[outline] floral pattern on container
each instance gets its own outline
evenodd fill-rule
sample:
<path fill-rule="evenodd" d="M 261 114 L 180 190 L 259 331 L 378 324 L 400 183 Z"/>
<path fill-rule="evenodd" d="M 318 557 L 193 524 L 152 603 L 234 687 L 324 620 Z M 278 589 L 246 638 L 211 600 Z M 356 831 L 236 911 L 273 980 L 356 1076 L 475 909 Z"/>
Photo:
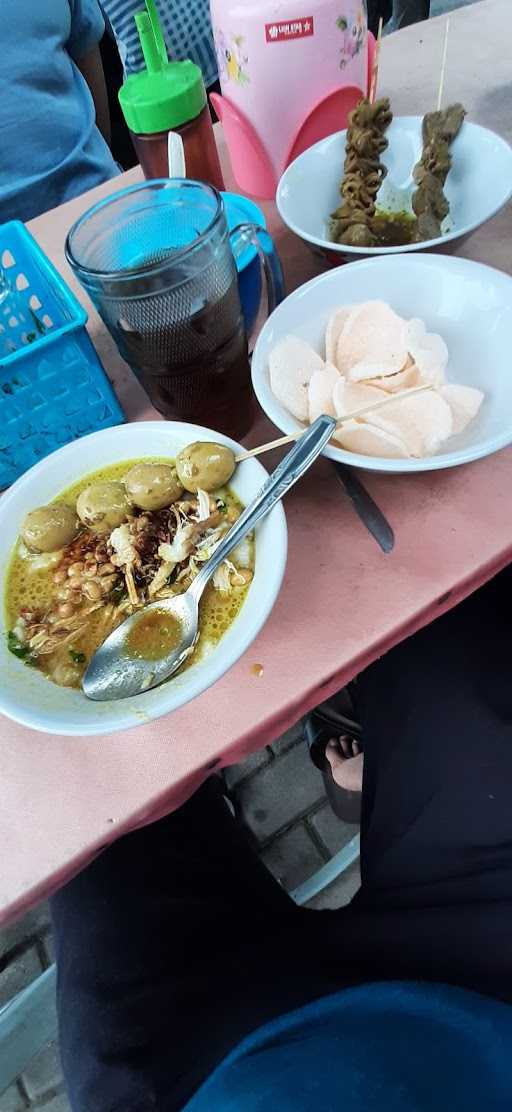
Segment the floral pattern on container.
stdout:
<path fill-rule="evenodd" d="M 230 80 L 241 85 L 249 84 L 250 80 L 247 70 L 249 59 L 245 52 L 244 45 L 245 40 L 243 36 L 230 33 L 226 34 L 220 29 L 215 36 L 220 77 L 226 80 Z"/>
<path fill-rule="evenodd" d="M 367 21 L 365 5 L 361 4 L 354 17 L 347 17 L 341 14 L 336 21 L 336 25 L 343 37 L 343 43 L 341 49 L 340 69 L 344 69 L 362 50 L 366 40 L 367 26 Z"/>

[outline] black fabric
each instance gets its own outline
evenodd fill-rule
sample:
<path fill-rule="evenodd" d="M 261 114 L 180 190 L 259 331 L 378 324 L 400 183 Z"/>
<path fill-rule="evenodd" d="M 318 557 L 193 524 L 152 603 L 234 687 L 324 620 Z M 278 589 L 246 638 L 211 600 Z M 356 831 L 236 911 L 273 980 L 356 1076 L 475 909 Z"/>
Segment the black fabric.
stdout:
<path fill-rule="evenodd" d="M 483 590 L 366 670 L 356 685 L 365 756 L 362 826 L 362 889 L 348 908 L 320 912 L 296 908 L 260 865 L 226 809 L 216 782 L 207 783 L 180 811 L 117 842 L 52 900 L 58 967 L 58 996 L 63 1064 L 73 1112 L 171 1112 L 180 1108 L 209 1072 L 241 1038 L 267 1020 L 342 987 L 371 980 L 424 979 L 464 986 L 512 1002 L 512 816 L 509 799 L 512 776 L 512 690 L 509 680 L 509 644 L 512 625 L 512 574 L 508 569 Z"/>
<path fill-rule="evenodd" d="M 430 0 L 394 0 L 394 8 L 393 12 L 394 20 L 394 26 L 399 29 L 415 23 L 421 21 L 428 19 L 430 14 Z"/>
<path fill-rule="evenodd" d="M 137 165 L 138 161 L 122 111 L 117 94 L 123 82 L 123 69 L 116 44 L 112 35 L 106 30 L 100 43 L 100 50 L 107 91 L 111 128 L 111 139 L 110 146 L 114 157 L 125 171 Z"/>
<path fill-rule="evenodd" d="M 393 7 L 393 0 L 367 0 L 368 20 L 368 29 L 377 37 L 379 22 L 382 17 L 383 25 L 388 22 L 392 15 Z"/>

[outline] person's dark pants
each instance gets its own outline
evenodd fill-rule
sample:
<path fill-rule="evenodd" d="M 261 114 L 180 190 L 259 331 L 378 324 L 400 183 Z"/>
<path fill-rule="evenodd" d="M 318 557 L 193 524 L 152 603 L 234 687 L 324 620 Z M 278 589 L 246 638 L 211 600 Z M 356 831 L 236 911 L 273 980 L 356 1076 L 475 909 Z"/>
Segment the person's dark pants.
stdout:
<path fill-rule="evenodd" d="M 367 0 L 368 28 L 376 37 L 380 20 L 382 17 L 383 25 L 387 23 L 391 17 L 393 8 L 393 0 Z"/>
<path fill-rule="evenodd" d="M 430 0 L 394 0 L 393 5 L 393 16 L 394 26 L 398 29 L 428 19 L 430 14 Z"/>
<path fill-rule="evenodd" d="M 508 570 L 466 602 L 385 656 L 361 675 L 356 686 L 364 740 L 362 839 L 362 888 L 349 908 L 320 912 L 296 908 L 256 859 L 226 808 L 216 782 L 209 782 L 177 813 L 121 839 L 54 897 L 52 908 L 56 942 L 61 1051 L 73 1112 L 168 1112 L 179 1109 L 217 1063 L 243 1036 L 265 1021 L 310 1000 L 357 982 L 382 979 L 425 979 L 465 986 L 512 1002 L 512 687 L 511 683 L 512 573 Z"/>

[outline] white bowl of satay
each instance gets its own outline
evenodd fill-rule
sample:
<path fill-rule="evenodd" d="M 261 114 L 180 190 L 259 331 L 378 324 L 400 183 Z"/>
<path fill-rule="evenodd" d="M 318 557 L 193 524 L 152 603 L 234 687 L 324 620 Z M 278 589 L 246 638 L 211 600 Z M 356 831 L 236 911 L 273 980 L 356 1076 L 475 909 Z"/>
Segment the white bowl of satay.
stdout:
<path fill-rule="evenodd" d="M 298 236 L 336 261 L 346 257 L 437 249 L 466 236 L 495 215 L 512 196 L 512 148 L 497 134 L 468 120 L 460 103 L 422 117 L 393 117 L 387 97 L 372 104 L 363 100 L 351 114 L 348 129 L 323 139 L 299 156 L 286 170 L 278 186 L 276 201 L 282 220 Z"/>
<path fill-rule="evenodd" d="M 240 446 L 212 430 L 186 423 L 157 421 L 136 423 L 94 433 L 55 452 L 22 476 L 2 498 L 0 505 L 0 588 L 2 603 L 0 642 L 0 712 L 29 727 L 52 734 L 93 735 L 131 728 L 167 714 L 201 694 L 224 674 L 247 649 L 265 623 L 279 591 L 286 563 L 287 533 L 283 507 L 279 504 L 217 570 L 200 603 L 200 637 L 186 665 L 171 679 L 139 695 L 110 702 L 90 702 L 82 691 L 81 680 L 93 653 L 119 623 L 137 608 L 184 591 L 246 504 L 258 493 L 268 473 L 255 458 L 233 465 Z M 148 631 L 144 644 L 133 644 L 134 653 L 150 661 L 167 652 L 163 623 Z M 251 669 L 248 663 L 245 676 L 250 684 Z"/>
<path fill-rule="evenodd" d="M 338 419 L 338 426 L 325 452 L 326 457 L 366 470 L 390 473 L 412 473 L 455 467 L 488 455 L 512 443 L 512 377 L 509 358 L 512 347 L 512 278 L 503 272 L 460 257 L 435 252 L 362 259 L 347 267 L 333 268 L 295 291 L 272 313 L 259 336 L 252 358 L 253 386 L 264 412 L 283 433 L 294 436 L 323 412 Z"/>

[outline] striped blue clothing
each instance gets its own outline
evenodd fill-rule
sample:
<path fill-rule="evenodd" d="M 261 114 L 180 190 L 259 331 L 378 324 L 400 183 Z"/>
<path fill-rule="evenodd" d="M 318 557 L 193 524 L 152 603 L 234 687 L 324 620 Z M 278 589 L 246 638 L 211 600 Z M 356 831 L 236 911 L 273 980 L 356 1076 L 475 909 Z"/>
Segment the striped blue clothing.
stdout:
<path fill-rule="evenodd" d="M 170 60 L 192 59 L 200 68 L 207 88 L 217 80 L 218 68 L 213 39 L 210 17 L 209 0 L 156 0 L 157 6 Z M 138 71 L 144 67 L 144 61 L 134 17 L 135 13 L 145 9 L 143 0 L 101 0 L 102 9 L 115 37 L 126 75 Z"/>

